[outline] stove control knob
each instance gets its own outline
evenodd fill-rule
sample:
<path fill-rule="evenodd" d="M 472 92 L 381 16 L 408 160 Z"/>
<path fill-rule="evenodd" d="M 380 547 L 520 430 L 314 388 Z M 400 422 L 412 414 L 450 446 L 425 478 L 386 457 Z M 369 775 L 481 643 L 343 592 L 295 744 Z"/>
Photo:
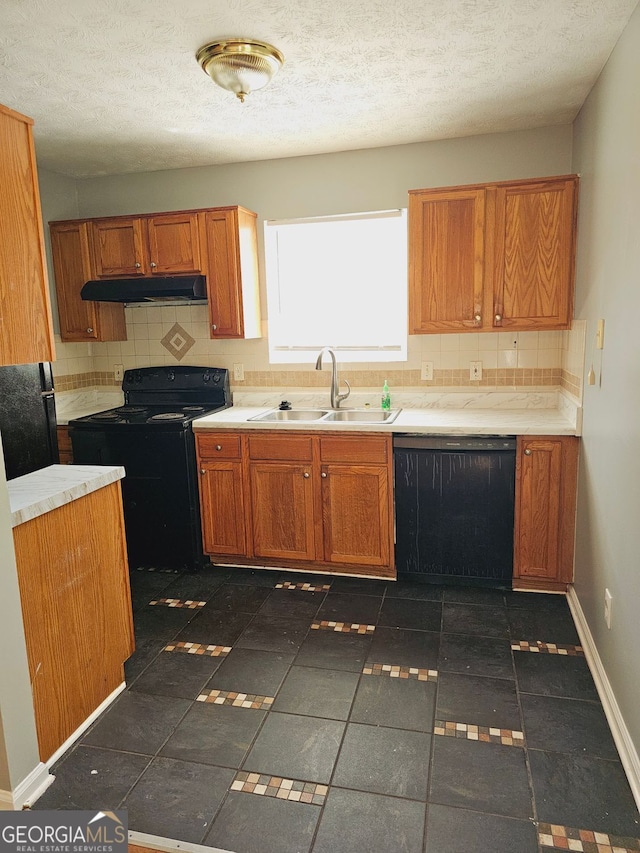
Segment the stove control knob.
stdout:
<path fill-rule="evenodd" d="M 173 370 L 169 370 L 167 374 L 167 377 L 168 381 L 174 381 L 175 379 L 175 373 Z"/>
<path fill-rule="evenodd" d="M 205 372 L 203 376 L 203 380 L 204 382 L 208 382 L 211 380 L 211 376 L 209 372 Z"/>
<path fill-rule="evenodd" d="M 214 373 L 213 376 L 213 382 L 217 384 L 218 383 L 220 382 L 220 374 L 218 373 Z"/>

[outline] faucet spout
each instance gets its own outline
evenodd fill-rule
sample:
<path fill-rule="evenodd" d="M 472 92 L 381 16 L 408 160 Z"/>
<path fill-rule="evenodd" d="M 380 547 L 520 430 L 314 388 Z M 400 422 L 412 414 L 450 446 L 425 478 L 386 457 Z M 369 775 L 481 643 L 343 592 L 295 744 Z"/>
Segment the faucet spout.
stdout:
<path fill-rule="evenodd" d="M 337 364 L 334 351 L 329 347 L 324 347 L 320 352 L 316 362 L 315 370 L 321 370 L 323 356 L 326 352 L 330 357 L 332 361 L 332 375 L 330 395 L 330 404 L 333 409 L 338 409 L 342 400 L 346 399 L 349 395 L 351 390 L 348 381 L 344 380 L 347 387 L 347 392 L 343 394 L 339 394 L 339 381 L 337 371 Z"/>

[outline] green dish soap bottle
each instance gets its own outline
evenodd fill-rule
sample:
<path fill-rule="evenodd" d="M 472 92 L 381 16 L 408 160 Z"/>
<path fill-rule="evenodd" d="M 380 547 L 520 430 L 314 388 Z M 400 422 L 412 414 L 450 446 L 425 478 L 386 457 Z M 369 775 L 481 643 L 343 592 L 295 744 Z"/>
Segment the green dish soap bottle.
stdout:
<path fill-rule="evenodd" d="M 391 402 L 390 393 L 387 380 L 385 379 L 382 392 L 381 405 L 382 410 L 389 411 L 391 407 Z"/>

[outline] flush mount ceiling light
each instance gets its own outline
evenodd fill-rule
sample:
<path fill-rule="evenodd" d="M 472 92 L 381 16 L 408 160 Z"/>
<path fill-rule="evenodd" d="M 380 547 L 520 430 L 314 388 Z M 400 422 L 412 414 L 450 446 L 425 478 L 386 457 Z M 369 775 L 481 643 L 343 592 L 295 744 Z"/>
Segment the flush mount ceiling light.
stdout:
<path fill-rule="evenodd" d="M 209 43 L 198 50 L 196 58 L 203 69 L 218 85 L 227 90 L 235 93 L 242 103 L 246 95 L 267 85 L 285 61 L 283 54 L 273 46 L 263 42 L 238 38 Z"/>

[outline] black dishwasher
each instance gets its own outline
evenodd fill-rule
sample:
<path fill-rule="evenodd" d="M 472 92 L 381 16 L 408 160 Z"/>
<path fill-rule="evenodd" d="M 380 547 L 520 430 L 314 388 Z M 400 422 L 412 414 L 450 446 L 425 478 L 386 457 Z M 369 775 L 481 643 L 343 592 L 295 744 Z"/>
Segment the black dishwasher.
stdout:
<path fill-rule="evenodd" d="M 460 437 L 413 435 L 403 434 L 394 436 L 396 528 L 396 562 L 398 577 L 426 582 L 440 582 L 502 587 L 511 585 L 513 566 L 513 544 L 516 438 L 498 436 Z"/>

